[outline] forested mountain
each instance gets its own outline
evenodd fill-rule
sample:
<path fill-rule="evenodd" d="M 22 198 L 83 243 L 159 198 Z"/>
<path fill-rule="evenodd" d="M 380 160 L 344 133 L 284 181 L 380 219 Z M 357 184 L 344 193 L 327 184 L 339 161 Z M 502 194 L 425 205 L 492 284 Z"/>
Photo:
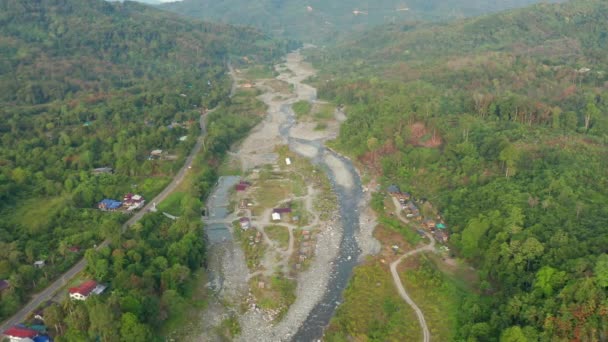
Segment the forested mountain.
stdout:
<path fill-rule="evenodd" d="M 254 29 L 236 28 L 222 24 L 209 24 L 183 18 L 132 2 L 112 3 L 100 0 L 6 0 L 0 2 L 0 174 L 0 280 L 9 279 L 10 289 L 0 294 L 0 321 L 14 312 L 33 290 L 40 290 L 82 256 L 82 252 L 108 236 L 115 236 L 125 215 L 98 212 L 93 206 L 103 198 L 122 198 L 123 194 L 133 191 L 150 198 L 164 187 L 180 165 L 180 161 L 194 144 L 201 110 L 226 101 L 231 83 L 226 73 L 226 62 L 230 57 L 237 63 L 269 61 L 288 50 L 287 43 L 272 40 Z M 149 156 L 152 149 L 161 149 L 177 158 L 177 162 L 153 160 Z M 100 167 L 111 167 L 115 173 L 95 176 L 90 170 Z M 46 266 L 40 270 L 32 267 L 35 260 L 46 260 Z M 178 242 L 187 229 L 169 239 Z M 222 134 L 229 136 L 235 132 L 227 128 Z M 186 141 L 179 141 L 181 136 L 190 136 Z"/>
<path fill-rule="evenodd" d="M 335 147 L 355 157 L 389 184 L 396 183 L 416 196 L 430 199 L 444 215 L 452 234 L 450 243 L 457 253 L 479 269 L 482 279 L 480 293 L 462 299 L 456 334 L 458 340 L 496 341 L 602 341 L 607 337 L 608 279 L 608 110 L 608 2 L 596 0 L 575 0 L 564 4 L 540 5 L 448 24 L 426 24 L 421 26 L 393 25 L 372 30 L 330 49 L 312 53 L 311 58 L 323 72 L 317 82 L 320 97 L 345 105 L 348 119 L 343 125 Z"/>
<path fill-rule="evenodd" d="M 424 20 L 441 20 L 461 18 L 522 6 L 536 2 L 532 0 L 483 1 L 477 0 L 414 0 L 410 1 L 396 0 L 380 0 L 376 1 L 360 0 L 335 0 L 331 1 L 315 0 L 304 2 L 293 0 L 264 0 L 258 1 L 236 0 L 221 1 L 207 0 L 185 0 L 162 5 L 165 9 L 193 17 L 255 27 L 270 33 L 307 42 L 321 42 L 333 39 L 338 34 L 366 28 L 385 23 Z"/>

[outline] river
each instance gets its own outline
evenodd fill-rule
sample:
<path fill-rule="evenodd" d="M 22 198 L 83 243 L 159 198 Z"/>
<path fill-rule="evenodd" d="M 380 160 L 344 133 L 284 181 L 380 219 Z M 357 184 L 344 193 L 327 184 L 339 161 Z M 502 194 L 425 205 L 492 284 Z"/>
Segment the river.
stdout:
<path fill-rule="evenodd" d="M 276 79 L 291 84 L 292 93 L 288 96 L 269 87 L 260 87 L 265 91 L 259 98 L 268 105 L 268 116 L 244 141 L 235 155 L 240 156 L 244 171 L 263 165 L 273 158 L 274 146 L 287 143 L 292 151 L 309 159 L 326 172 L 338 201 L 338 214 L 331 228 L 319 235 L 312 266 L 298 277 L 297 298 L 282 321 L 274 325 L 268 324 L 256 313 L 250 311 L 241 316 L 242 333 L 239 339 L 245 341 L 257 340 L 262 341 L 313 341 L 321 338 L 339 303 L 361 252 L 358 242 L 360 238 L 360 210 L 365 204 L 360 177 L 350 160 L 325 147 L 324 141 L 336 135 L 337 131 L 321 137 L 311 126 L 308 131 L 299 126 L 297 135 L 291 131 L 298 125 L 292 106 L 296 101 L 303 100 L 313 102 L 317 100 L 316 89 L 304 83 L 305 79 L 314 74 L 314 70 L 303 61 L 300 51 L 287 54 L 285 66 L 276 66 L 279 73 Z M 226 218 L 227 191 L 238 181 L 236 177 L 222 178 L 209 203 L 209 211 L 209 221 Z M 220 250 L 222 245 L 233 245 L 227 229 L 221 224 L 208 224 L 206 229 L 211 249 Z M 209 265 L 211 274 L 226 276 L 221 270 L 230 272 L 232 266 L 242 270 L 242 256 L 237 253 L 237 257 L 221 261 L 212 256 L 214 265 Z M 234 278 L 230 281 L 223 281 L 212 276 L 214 284 L 223 290 L 230 286 L 240 287 L 241 294 L 247 279 Z"/>

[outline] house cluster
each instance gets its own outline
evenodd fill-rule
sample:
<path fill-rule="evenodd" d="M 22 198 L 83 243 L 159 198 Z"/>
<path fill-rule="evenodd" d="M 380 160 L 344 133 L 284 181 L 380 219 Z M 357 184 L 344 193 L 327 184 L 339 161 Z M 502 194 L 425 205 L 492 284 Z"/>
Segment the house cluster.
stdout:
<path fill-rule="evenodd" d="M 22 324 L 18 324 L 8 329 L 4 332 L 4 336 L 11 342 L 46 342 L 51 341 L 50 337 L 46 333 L 46 327 L 42 325 L 43 326 L 27 326 Z"/>
<path fill-rule="evenodd" d="M 28 320 L 27 324 L 17 324 L 11 327 L 4 332 L 4 337 L 11 342 L 48 342 L 52 339 L 48 336 L 44 318 L 44 309 L 57 303 L 48 300 L 46 303 L 42 304 L 34 314 L 33 318 Z"/>
<path fill-rule="evenodd" d="M 115 200 L 111 199 L 105 199 L 98 203 L 98 208 L 103 211 L 115 211 L 123 209 L 129 212 L 137 209 L 141 209 L 145 204 L 145 199 L 141 195 L 129 193 L 124 195 L 122 201 Z"/>
<path fill-rule="evenodd" d="M 404 212 L 407 218 L 421 222 L 423 227 L 432 233 L 436 240 L 443 243 L 449 242 L 449 234 L 447 230 L 447 227 L 441 216 L 437 215 L 437 221 L 429 218 L 424 218 L 421 214 L 417 204 L 423 200 L 417 200 L 412 197 L 410 193 L 402 192 L 397 185 L 392 185 L 387 188 L 390 195 L 398 200 L 401 206 L 401 210 Z M 419 230 L 417 231 L 423 235 L 423 231 Z"/>
<path fill-rule="evenodd" d="M 97 282 L 92 280 L 88 280 L 75 287 L 72 287 L 68 290 L 70 298 L 74 300 L 81 300 L 83 301 L 87 299 L 92 295 L 100 295 L 106 290 L 107 286 L 102 284 L 97 283 Z"/>

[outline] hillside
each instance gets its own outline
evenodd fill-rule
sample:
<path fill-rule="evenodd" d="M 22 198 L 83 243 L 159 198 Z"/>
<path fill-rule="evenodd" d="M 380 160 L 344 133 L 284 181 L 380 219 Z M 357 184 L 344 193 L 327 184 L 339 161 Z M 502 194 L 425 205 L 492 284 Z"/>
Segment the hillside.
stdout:
<path fill-rule="evenodd" d="M 11 314 L 35 291 L 39 291 L 81 257 L 83 252 L 107 237 L 115 237 L 125 215 L 99 212 L 94 205 L 104 198 L 121 199 L 126 192 L 137 192 L 150 199 L 168 183 L 195 142 L 199 132 L 198 121 L 202 110 L 228 102 L 231 83 L 226 71 L 226 61 L 231 58 L 234 64 L 252 62 L 268 62 L 288 51 L 287 43 L 272 40 L 254 29 L 236 28 L 222 24 L 209 24 L 183 18 L 132 2 L 112 3 L 100 0 L 9 0 L 0 2 L 0 175 L 0 280 L 8 279 L 12 287 L 0 294 L 0 321 Z M 225 129 L 217 136 L 228 140 L 242 132 L 252 119 L 244 116 L 241 123 L 221 123 Z M 114 169 L 112 174 L 95 175 L 90 171 L 102 167 Z M 156 149 L 165 151 L 162 158 L 152 158 L 150 151 Z M 46 260 L 43 270 L 32 267 L 35 260 Z M 218 146 L 216 160 L 224 149 Z M 178 241 L 181 234 L 172 237 Z"/>
<path fill-rule="evenodd" d="M 201 0 L 184 0 L 184 1 L 161 5 L 165 9 L 193 17 L 260 28 L 266 32 L 306 42 L 322 42 L 333 39 L 337 35 L 392 22 L 428 20 L 448 20 L 461 18 L 523 6 L 537 1 L 531 0 L 487 1 L 469 0 L 454 0 L 444 1 L 438 0 L 424 1 L 420 0 L 408 1 L 396 0 L 364 1 L 360 0 L 340 1 L 329 1 L 313 0 L 304 3 L 296 0 L 275 0 L 251 1 L 235 0 L 223 1 Z"/>
<path fill-rule="evenodd" d="M 467 261 L 479 271 L 482 284 L 458 304 L 462 309 L 447 319 L 456 323 L 455 339 L 485 341 L 548 341 L 601 340 L 605 338 L 606 308 L 608 304 L 606 238 L 608 234 L 608 173 L 608 61 L 606 54 L 608 3 L 597 0 L 582 0 L 556 5 L 542 5 L 445 24 L 399 25 L 378 28 L 356 36 L 331 49 L 312 51 L 309 58 L 324 72 L 314 81 L 322 98 L 345 106 L 348 118 L 333 146 L 356 159 L 384 184 L 396 183 L 417 197 L 429 199 L 445 219 L 451 233 L 449 245 L 455 255 Z M 358 322 L 348 322 L 335 336 L 344 336 L 349 327 L 356 327 Z M 418 298 L 423 302 L 433 302 L 433 298 Z"/>

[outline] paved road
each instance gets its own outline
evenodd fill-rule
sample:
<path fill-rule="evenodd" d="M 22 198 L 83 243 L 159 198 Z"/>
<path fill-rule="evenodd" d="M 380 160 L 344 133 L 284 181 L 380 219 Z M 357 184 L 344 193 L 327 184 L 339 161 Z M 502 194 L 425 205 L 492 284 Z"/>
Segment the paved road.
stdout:
<path fill-rule="evenodd" d="M 30 313 L 43 303 L 51 299 L 55 293 L 67 284 L 67 281 L 71 279 L 85 268 L 87 263 L 84 258 L 76 264 L 59 278 L 48 286 L 46 289 L 39 293 L 34 295 L 32 299 L 19 311 L 0 325 L 0 336 L 9 328 L 14 325 L 25 321 Z M 184 165 L 166 188 L 146 205 L 146 206 L 136 213 L 121 227 L 124 232 L 130 226 L 137 222 L 156 204 L 161 202 L 171 193 L 172 193 L 184 178 L 192 164 L 193 159 L 201 150 L 206 132 L 205 120 L 209 110 L 205 115 L 201 115 L 200 122 L 201 131 L 196 143 L 186 160 Z M 97 247 L 97 250 L 108 245 L 110 241 L 106 240 Z"/>
<path fill-rule="evenodd" d="M 397 267 L 402 261 L 411 256 L 426 251 L 434 251 L 435 239 L 427 232 L 424 233 L 430 240 L 429 244 L 414 250 L 408 252 L 392 263 L 390 264 L 390 268 L 394 283 L 397 288 L 400 295 L 406 302 L 406 303 L 412 307 L 416 314 L 423 333 L 423 342 L 430 342 L 430 333 L 424 317 L 423 313 L 420 309 L 410 297 L 404 287 L 397 271 Z M 404 223 L 410 223 L 407 219 L 403 217 L 399 209 L 401 204 L 394 198 L 393 199 L 396 208 L 395 213 Z"/>

